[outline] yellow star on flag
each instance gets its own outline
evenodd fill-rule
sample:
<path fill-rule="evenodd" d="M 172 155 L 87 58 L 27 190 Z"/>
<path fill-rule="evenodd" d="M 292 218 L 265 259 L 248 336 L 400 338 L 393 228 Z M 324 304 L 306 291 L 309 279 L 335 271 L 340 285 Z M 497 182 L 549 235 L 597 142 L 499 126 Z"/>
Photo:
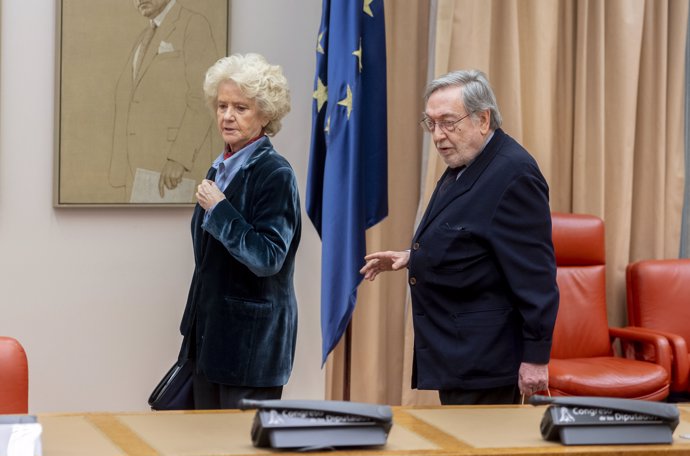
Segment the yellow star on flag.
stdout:
<path fill-rule="evenodd" d="M 319 77 L 317 80 L 317 89 L 313 93 L 313 98 L 317 100 L 317 112 L 319 112 L 324 104 L 327 100 L 327 88 L 322 82 Z"/>
<path fill-rule="evenodd" d="M 370 6 L 373 1 L 374 0 L 363 0 L 363 11 L 371 17 L 373 17 L 373 13 Z"/>
<path fill-rule="evenodd" d="M 358 59 L 359 68 L 360 74 L 362 70 L 362 53 L 361 40 L 361 36 L 359 42 L 359 47 L 356 51 L 352 52 L 352 55 L 356 56 Z"/>
<path fill-rule="evenodd" d="M 317 52 L 323 54 L 325 53 L 322 44 L 323 32 L 319 33 L 317 41 L 317 49 L 316 47 Z"/>
<path fill-rule="evenodd" d="M 347 115 L 348 119 L 349 119 L 352 109 L 352 93 L 349 85 L 347 85 L 347 93 L 346 98 L 343 99 L 338 102 L 338 106 L 339 105 L 347 107 Z"/>

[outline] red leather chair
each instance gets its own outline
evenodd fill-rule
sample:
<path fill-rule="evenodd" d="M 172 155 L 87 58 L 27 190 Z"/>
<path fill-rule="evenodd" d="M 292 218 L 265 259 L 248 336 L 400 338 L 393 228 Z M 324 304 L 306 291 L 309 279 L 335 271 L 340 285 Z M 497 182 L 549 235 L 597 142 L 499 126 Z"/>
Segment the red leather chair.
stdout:
<path fill-rule="evenodd" d="M 28 413 L 28 366 L 26 354 L 23 348 L 19 342 L 13 338 L 0 336 L 0 414 L 24 414 Z"/>
<path fill-rule="evenodd" d="M 646 328 L 663 335 L 669 340 L 672 350 L 672 370 L 671 393 L 690 393 L 690 356 L 688 348 L 690 341 L 690 259 L 668 259 L 666 260 L 643 260 L 629 265 L 626 269 L 627 305 L 629 325 Z M 643 357 L 647 357 L 649 353 L 643 352 Z"/>
<path fill-rule="evenodd" d="M 671 354 L 669 343 L 663 336 L 633 329 L 608 328 L 606 305 L 604 228 L 601 218 L 588 215 L 554 213 L 552 218 L 553 224 L 553 237 L 557 266 L 557 277 L 560 293 L 560 305 L 555 327 L 549 369 L 549 390 L 552 395 L 569 396 L 598 396 L 630 398 L 652 400 L 663 400 L 669 393 Z M 629 344 L 644 344 L 651 347 L 655 363 L 615 356 L 613 346 L 614 339 L 619 339 L 626 349 Z"/>

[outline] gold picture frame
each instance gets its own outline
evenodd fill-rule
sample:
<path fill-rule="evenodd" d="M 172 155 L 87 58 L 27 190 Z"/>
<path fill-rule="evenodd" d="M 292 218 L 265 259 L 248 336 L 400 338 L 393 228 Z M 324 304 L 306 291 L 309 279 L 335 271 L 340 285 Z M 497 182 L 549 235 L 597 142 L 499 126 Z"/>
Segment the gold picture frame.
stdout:
<path fill-rule="evenodd" d="M 202 88 L 204 72 L 219 58 L 227 54 L 229 43 L 229 0 L 155 0 L 151 1 L 127 0 L 57 0 L 56 138 L 54 176 L 54 203 L 56 207 L 188 206 L 194 203 L 194 190 L 223 146 L 211 112 L 205 103 Z"/>

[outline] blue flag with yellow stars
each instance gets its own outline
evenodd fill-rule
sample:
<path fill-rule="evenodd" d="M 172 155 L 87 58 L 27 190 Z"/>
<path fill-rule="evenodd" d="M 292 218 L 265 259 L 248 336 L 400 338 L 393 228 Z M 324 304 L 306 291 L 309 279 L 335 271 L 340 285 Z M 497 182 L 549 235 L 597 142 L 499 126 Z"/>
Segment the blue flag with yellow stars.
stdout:
<path fill-rule="evenodd" d="M 386 56 L 383 0 L 323 0 L 321 25 L 318 34 L 316 54 L 316 72 L 314 84 L 311 150 L 306 201 L 307 212 L 322 240 L 321 317 L 322 341 L 322 363 L 335 347 L 346 329 L 355 306 L 357 288 L 363 278 L 358 272 L 363 265 L 366 252 L 365 230 L 382 220 L 387 214 L 387 175 Z"/>

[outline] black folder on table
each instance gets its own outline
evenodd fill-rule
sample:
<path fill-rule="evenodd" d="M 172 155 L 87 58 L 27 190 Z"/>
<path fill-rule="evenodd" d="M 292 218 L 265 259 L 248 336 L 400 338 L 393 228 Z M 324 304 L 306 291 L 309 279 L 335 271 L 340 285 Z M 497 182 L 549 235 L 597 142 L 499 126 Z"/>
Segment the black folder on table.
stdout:
<path fill-rule="evenodd" d="M 545 413 L 540 424 L 540 430 L 544 439 L 559 441 L 566 445 L 617 444 L 668 444 L 673 442 L 673 432 L 679 423 L 679 409 L 672 404 L 639 400 L 602 397 L 557 397 L 533 396 L 529 401 L 534 405 L 550 404 Z"/>
<path fill-rule="evenodd" d="M 243 409 L 257 409 L 251 431 L 251 437 L 254 445 L 258 447 L 313 449 L 368 446 L 380 446 L 385 444 L 392 425 L 392 411 L 390 406 L 352 402 L 312 400 L 267 400 L 263 401 L 243 400 L 239 407 Z"/>

